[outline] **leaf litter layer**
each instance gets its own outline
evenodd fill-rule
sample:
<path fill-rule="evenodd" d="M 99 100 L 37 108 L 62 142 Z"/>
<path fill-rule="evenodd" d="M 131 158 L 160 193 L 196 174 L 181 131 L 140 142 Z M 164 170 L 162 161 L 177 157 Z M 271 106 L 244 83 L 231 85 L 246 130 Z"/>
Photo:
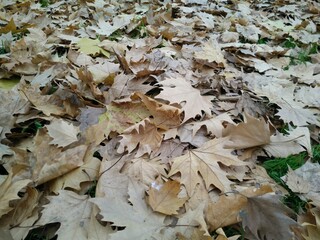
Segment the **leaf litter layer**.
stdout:
<path fill-rule="evenodd" d="M 68 1 L 19 1 L 1 0 L 0 21 L 0 141 L 1 172 L 0 179 L 0 235 L 7 239 L 33 239 L 37 238 L 80 239 L 236 239 L 241 236 L 225 232 L 228 227 L 243 228 L 245 239 L 319 239 L 320 233 L 319 221 L 320 213 L 319 164 L 313 161 L 311 145 L 319 141 L 320 47 L 319 21 L 320 5 L 315 1 L 208 1 L 204 0 L 162 1 L 120 1 L 90 0 Z M 296 169 L 289 168 L 280 185 L 270 178 L 261 164 L 262 159 L 287 157 L 304 152 L 304 164 Z M 304 211 L 297 214 L 281 203 L 281 198 L 292 193 L 308 203 Z"/>

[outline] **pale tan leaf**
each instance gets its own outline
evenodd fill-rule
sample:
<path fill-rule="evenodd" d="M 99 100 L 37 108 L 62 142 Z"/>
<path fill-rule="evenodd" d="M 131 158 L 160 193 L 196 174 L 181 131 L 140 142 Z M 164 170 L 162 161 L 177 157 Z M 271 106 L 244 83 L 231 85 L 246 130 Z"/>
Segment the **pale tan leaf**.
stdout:
<path fill-rule="evenodd" d="M 307 193 L 310 191 L 310 187 L 309 182 L 305 180 L 294 172 L 290 167 L 289 165 L 288 167 L 288 171 L 284 179 L 285 182 L 288 187 L 295 193 Z"/>
<path fill-rule="evenodd" d="M 135 158 L 130 161 L 127 161 L 124 165 L 121 170 L 121 173 L 124 173 L 133 179 L 140 181 L 147 186 L 150 186 L 152 182 L 156 179 L 156 177 L 161 175 L 163 176 L 167 175 L 165 171 L 166 167 L 167 166 L 160 162 L 158 158 L 153 159 L 149 159 L 140 157 L 142 158 Z"/>
<path fill-rule="evenodd" d="M 180 115 L 182 112 L 179 108 L 168 105 L 161 103 L 160 102 L 148 97 L 145 95 L 141 93 L 135 93 L 133 97 L 132 98 L 136 97 L 135 96 L 139 97 L 146 106 L 154 118 L 150 121 L 153 123 L 159 128 L 166 130 L 177 127 L 181 124 L 181 119 Z"/>
<path fill-rule="evenodd" d="M 81 183 L 86 182 L 91 182 L 96 180 L 97 179 L 100 166 L 101 162 L 100 160 L 92 156 L 87 156 L 87 158 L 85 158 L 85 163 L 81 166 L 63 175 L 51 182 L 50 183 L 50 190 L 55 193 L 58 193 L 59 190 L 69 188 L 76 190 L 81 190 Z"/>
<path fill-rule="evenodd" d="M 37 223 L 39 225 L 43 225 L 51 223 L 60 223 L 61 225 L 57 233 L 59 238 L 63 239 L 78 240 L 88 240 L 88 228 L 90 220 L 90 216 L 92 209 L 93 204 L 89 201 L 89 197 L 86 195 L 79 195 L 71 191 L 60 190 L 58 196 L 52 196 L 48 197 L 50 203 L 44 206 L 41 217 Z"/>
<path fill-rule="evenodd" d="M 258 119 L 249 115 L 245 113 L 244 116 L 244 122 L 240 123 L 237 125 L 231 125 L 229 124 L 225 130 L 224 135 L 229 137 L 231 143 L 225 146 L 236 149 L 243 149 L 268 144 L 270 141 L 270 135 L 269 124 L 263 119 Z"/>
<path fill-rule="evenodd" d="M 196 52 L 194 56 L 196 60 L 200 60 L 204 62 L 206 64 L 213 67 L 225 67 L 227 66 L 226 59 L 225 59 L 220 47 L 219 44 L 216 39 L 211 39 L 207 42 L 206 42 L 202 48 L 202 51 L 198 52 Z"/>
<path fill-rule="evenodd" d="M 20 199 L 19 195 L 18 197 L 18 192 L 22 190 L 22 188 L 26 187 L 31 181 L 30 179 L 26 179 L 13 182 L 12 181 L 12 174 L 9 174 L 4 182 L 1 183 L 0 188 L 1 195 L 0 200 L 0 217 L 6 214 L 12 210 L 12 207 L 10 207 L 10 201 L 18 199 Z"/>
<path fill-rule="evenodd" d="M 287 134 L 282 134 L 278 132 L 270 137 L 270 143 L 262 147 L 266 150 L 269 155 L 276 157 L 282 157 L 284 158 L 290 155 L 294 155 L 307 150 L 308 154 L 312 155 L 310 136 L 309 128 L 305 127 L 297 127 L 294 129 L 289 130 Z"/>
<path fill-rule="evenodd" d="M 180 183 L 176 181 L 173 181 L 169 180 L 163 184 L 159 184 L 155 182 L 152 183 L 148 193 L 149 194 L 148 201 L 149 205 L 151 206 L 154 211 L 169 215 L 177 214 L 180 207 L 182 207 L 185 202 L 188 198 L 179 198 L 178 195 L 180 191 Z"/>
<path fill-rule="evenodd" d="M 207 96 L 202 96 L 199 90 L 192 87 L 191 83 L 182 77 L 178 76 L 173 78 L 168 78 L 158 84 L 162 85 L 163 91 L 155 97 L 169 101 L 171 103 L 177 103 L 182 105 L 182 109 L 185 114 L 184 118 L 184 122 L 199 115 L 202 115 L 202 111 L 209 115 L 210 117 L 211 113 L 212 104 L 211 101 L 215 98 Z"/>
<path fill-rule="evenodd" d="M 211 185 L 212 185 L 223 191 L 230 189 L 230 182 L 227 177 L 227 173 L 221 169 L 218 163 L 228 166 L 232 165 L 237 166 L 242 166 L 247 164 L 239 160 L 236 156 L 231 154 L 231 150 L 223 148 L 230 142 L 227 138 L 216 139 L 206 142 L 201 148 L 190 150 L 184 155 L 173 159 L 171 169 L 168 176 L 172 176 L 179 172 L 181 173 L 181 182 L 186 188 L 190 197 L 192 195 L 197 184 L 204 182 L 208 191 Z"/>
<path fill-rule="evenodd" d="M 165 227 L 164 220 L 164 216 L 154 212 L 148 207 L 143 199 L 145 194 L 144 193 L 144 187 L 134 182 L 129 181 L 128 192 L 130 197 L 128 200 L 119 199 L 109 196 L 102 198 L 97 198 L 90 200 L 98 206 L 100 210 L 100 214 L 104 217 L 101 220 L 111 222 L 113 226 L 125 227 L 125 230 L 119 230 L 115 233 L 110 235 L 110 239 L 113 240 L 121 239 L 121 240 L 144 239 L 152 239 L 152 236 L 158 232 Z M 128 203 L 129 200 L 131 204 Z"/>
<path fill-rule="evenodd" d="M 58 147 L 65 147 L 79 140 L 77 136 L 79 132 L 79 128 L 74 126 L 74 125 L 64 120 L 60 119 L 56 119 L 51 122 L 51 124 L 46 126 L 46 129 L 47 127 L 49 135 L 54 139 L 49 143 L 51 144 L 58 145 Z"/>
<path fill-rule="evenodd" d="M 32 171 L 32 179 L 37 185 L 53 179 L 58 177 L 82 165 L 85 154 L 87 149 L 87 145 L 82 145 L 62 151 L 61 148 L 58 148 L 53 145 L 49 144 L 51 138 L 46 132 L 44 128 L 38 130 L 38 132 L 35 138 L 34 151 L 36 161 L 33 166 Z"/>

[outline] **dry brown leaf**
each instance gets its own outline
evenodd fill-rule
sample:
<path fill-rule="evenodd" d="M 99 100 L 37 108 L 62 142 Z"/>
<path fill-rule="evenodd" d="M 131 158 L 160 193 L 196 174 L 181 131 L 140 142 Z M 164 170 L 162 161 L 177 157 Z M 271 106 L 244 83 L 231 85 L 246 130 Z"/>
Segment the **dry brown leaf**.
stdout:
<path fill-rule="evenodd" d="M 46 132 L 44 128 L 39 130 L 35 138 L 34 153 L 36 158 L 35 163 L 29 163 L 33 164 L 32 169 L 32 178 L 34 182 L 38 185 L 61 176 L 66 173 L 77 168 L 83 164 L 83 159 L 88 148 L 86 145 L 82 145 L 62 151 L 61 149 L 49 144 L 51 140 L 50 136 Z"/>
<path fill-rule="evenodd" d="M 212 185 L 222 191 L 230 190 L 230 186 L 231 182 L 227 179 L 227 173 L 221 169 L 218 163 L 228 166 L 234 165 L 235 166 L 242 166 L 247 164 L 239 160 L 236 156 L 231 154 L 231 150 L 225 149 L 224 146 L 230 142 L 227 138 L 222 138 L 220 139 L 216 139 L 206 142 L 201 148 L 190 150 L 184 155 L 173 159 L 171 169 L 168 175 L 172 176 L 180 172 L 181 176 L 181 182 L 186 188 L 189 196 L 192 196 L 194 191 L 197 184 L 201 184 L 204 183 L 208 191 Z"/>
<path fill-rule="evenodd" d="M 150 187 L 148 192 L 149 196 L 147 201 L 154 211 L 169 215 L 177 214 L 180 207 L 182 207 L 185 202 L 186 202 L 187 198 L 179 198 L 178 195 L 180 191 L 180 183 L 176 181 L 174 181 L 168 180 L 168 181 L 162 184 L 162 183 L 153 182 Z"/>
<path fill-rule="evenodd" d="M 207 42 L 206 42 L 202 48 L 202 51 L 198 52 L 195 52 L 194 56 L 196 60 L 200 61 L 200 62 L 212 67 L 225 67 L 227 66 L 226 59 L 225 59 L 218 42 L 216 39 L 211 39 Z"/>
<path fill-rule="evenodd" d="M 119 153 L 123 153 L 126 149 L 130 154 L 138 145 L 138 150 L 135 157 L 139 157 L 146 153 L 150 154 L 151 152 L 156 150 L 160 147 L 162 140 L 163 136 L 158 130 L 158 128 L 147 119 L 125 130 L 125 132 L 121 135 L 122 137 L 118 151 Z"/>
<path fill-rule="evenodd" d="M 253 235 L 248 239 L 264 239 L 268 240 L 287 239 L 292 239 L 294 235 L 291 228 L 297 226 L 297 222 L 288 216 L 290 214 L 292 215 L 294 212 L 280 202 L 278 197 L 274 195 L 270 194 L 266 194 L 261 196 L 255 197 L 247 197 L 247 205 L 245 209 L 239 214 L 242 219 L 242 223 L 245 230 L 249 235 Z M 278 226 L 275 229 L 274 226 Z"/>
<path fill-rule="evenodd" d="M 259 119 L 251 116 L 245 113 L 244 116 L 244 122 L 240 123 L 237 125 L 228 125 L 224 132 L 224 136 L 228 136 L 230 139 L 230 143 L 225 146 L 231 148 L 238 149 L 242 149 L 259 146 L 267 144 L 270 142 L 270 135 L 269 124 L 264 121 L 263 119 Z"/>
<path fill-rule="evenodd" d="M 135 158 L 130 161 L 127 161 L 124 165 L 121 170 L 121 173 L 125 173 L 127 175 L 131 178 L 137 180 L 135 181 L 139 181 L 147 186 L 150 186 L 157 176 L 165 176 L 166 174 L 165 167 L 167 166 L 162 163 L 156 158 L 152 159 L 144 158 L 140 157 L 142 158 Z"/>
<path fill-rule="evenodd" d="M 153 117 L 151 120 L 152 124 L 153 123 L 159 128 L 166 130 L 177 127 L 181 124 L 181 119 L 180 115 L 182 112 L 180 109 L 169 105 L 163 104 L 141 93 L 136 93 L 132 96 L 133 100 L 136 96 L 140 98 L 152 115 Z"/>

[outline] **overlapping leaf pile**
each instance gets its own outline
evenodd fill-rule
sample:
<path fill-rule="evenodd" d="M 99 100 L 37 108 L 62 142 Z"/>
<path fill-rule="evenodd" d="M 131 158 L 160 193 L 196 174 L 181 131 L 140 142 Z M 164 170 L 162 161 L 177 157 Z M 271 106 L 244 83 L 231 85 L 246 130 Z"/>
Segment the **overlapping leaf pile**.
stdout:
<path fill-rule="evenodd" d="M 319 165 L 310 162 L 298 170 L 289 172 L 285 179 L 288 187 L 310 203 L 309 211 L 295 220 L 288 215 L 292 212 L 281 204 L 278 195 L 287 192 L 272 181 L 257 161 L 258 156 L 283 157 L 305 151 L 311 156 L 311 139 L 317 140 L 319 129 L 320 64 L 319 43 L 320 5 L 314 1 L 219 1 L 194 0 L 172 1 L 127 1 L 83 0 L 17 1 L 5 0 L 0 3 L 1 79 L 21 79 L 13 89 L 0 91 L 1 159 L 0 235 L 12 239 L 24 239 L 30 230 L 45 226 L 40 232 L 49 237 L 56 235 L 61 239 L 236 239 L 237 235 L 227 238 L 221 228 L 242 221 L 248 239 L 290 239 L 294 236 L 301 239 L 319 239 L 320 229 Z M 301 56 L 302 51 L 309 51 L 303 63 Z M 287 125 L 286 132 L 278 130 Z"/>

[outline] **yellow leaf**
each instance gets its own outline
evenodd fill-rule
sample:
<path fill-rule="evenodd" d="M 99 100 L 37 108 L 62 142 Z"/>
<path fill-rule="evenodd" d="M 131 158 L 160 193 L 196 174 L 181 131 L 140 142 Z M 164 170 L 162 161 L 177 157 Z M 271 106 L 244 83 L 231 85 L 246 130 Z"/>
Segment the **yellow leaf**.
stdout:
<path fill-rule="evenodd" d="M 97 45 L 100 43 L 99 39 L 95 39 L 95 40 L 87 38 L 82 38 L 77 44 L 77 45 L 80 49 L 79 50 L 84 53 L 86 54 L 90 54 L 95 55 L 100 54 L 100 53 L 106 56 L 107 57 L 111 56 L 110 55 L 107 51 Z"/>

